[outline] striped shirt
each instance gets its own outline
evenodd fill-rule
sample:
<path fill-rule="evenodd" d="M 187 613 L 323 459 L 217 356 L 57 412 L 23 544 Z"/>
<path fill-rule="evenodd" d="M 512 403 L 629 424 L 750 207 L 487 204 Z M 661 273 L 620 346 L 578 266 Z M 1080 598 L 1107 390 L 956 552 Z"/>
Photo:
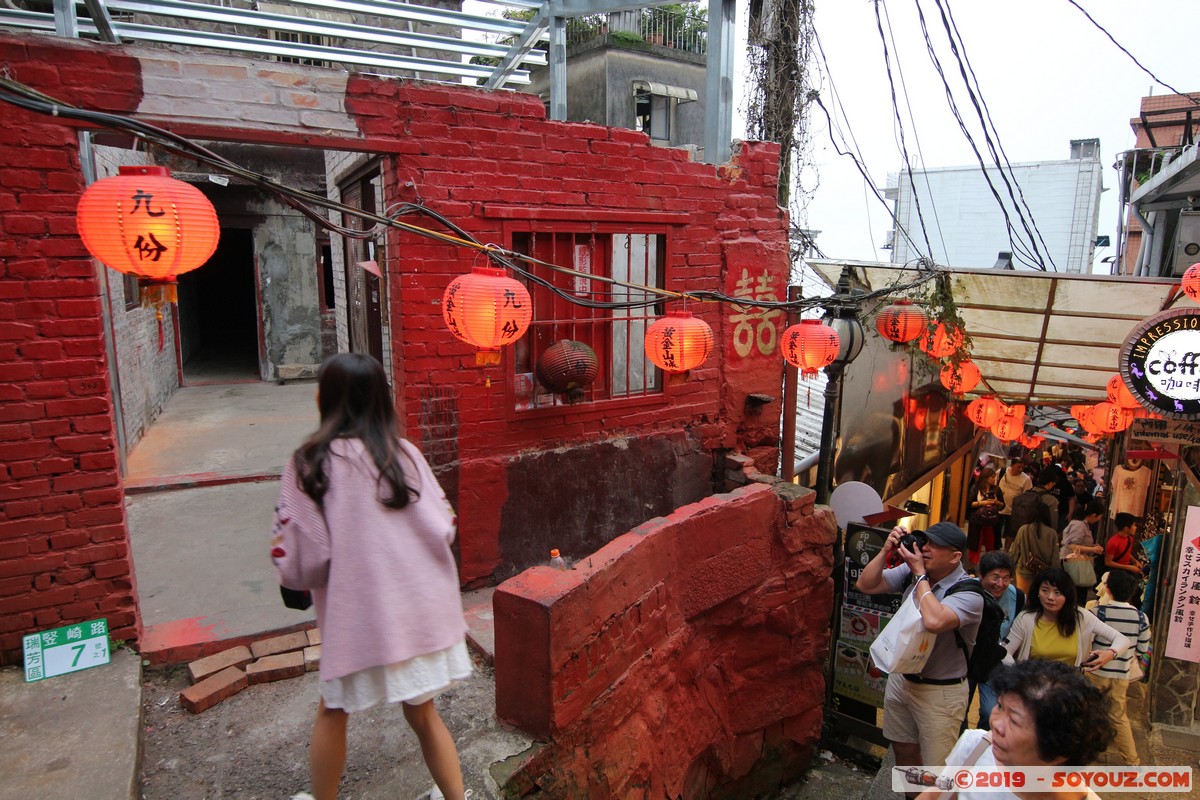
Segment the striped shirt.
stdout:
<path fill-rule="evenodd" d="M 1114 659 L 1098 670 L 1094 674 L 1100 677 L 1122 680 L 1130 680 L 1129 674 L 1134 655 L 1141 656 L 1147 652 L 1150 646 L 1151 632 L 1149 623 L 1145 615 L 1138 609 L 1127 603 L 1113 601 L 1107 604 L 1096 606 L 1090 610 L 1100 619 L 1135 643 L 1135 647 L 1128 648 L 1124 654 Z M 1097 642 L 1097 648 L 1105 647 L 1102 642 Z"/>

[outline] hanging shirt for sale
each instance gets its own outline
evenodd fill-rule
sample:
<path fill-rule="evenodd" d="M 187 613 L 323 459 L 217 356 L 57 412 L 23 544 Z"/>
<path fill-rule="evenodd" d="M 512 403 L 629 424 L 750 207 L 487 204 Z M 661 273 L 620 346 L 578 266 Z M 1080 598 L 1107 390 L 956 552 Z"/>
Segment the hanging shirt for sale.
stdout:
<path fill-rule="evenodd" d="M 1152 471 L 1144 466 L 1131 470 L 1122 465 L 1113 468 L 1112 485 L 1112 493 L 1109 511 L 1110 517 L 1115 517 L 1117 513 L 1125 512 L 1139 518 L 1144 516 L 1147 493 Z"/>

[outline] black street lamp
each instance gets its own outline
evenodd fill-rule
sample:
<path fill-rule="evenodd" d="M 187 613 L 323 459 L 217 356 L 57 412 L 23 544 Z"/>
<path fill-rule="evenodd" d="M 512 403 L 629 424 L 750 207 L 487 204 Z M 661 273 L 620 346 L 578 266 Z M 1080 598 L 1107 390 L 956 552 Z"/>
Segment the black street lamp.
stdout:
<path fill-rule="evenodd" d="M 837 286 L 837 291 L 826 310 L 825 322 L 838 333 L 840 344 L 838 355 L 825 370 L 827 381 L 824 396 L 824 410 L 820 442 L 816 483 L 817 503 L 828 504 L 832 488 L 835 444 L 840 430 L 841 394 L 845 368 L 860 354 L 866 337 L 858 315 L 857 295 L 862 294 L 851 288 L 852 272 L 850 267 L 843 267 Z"/>

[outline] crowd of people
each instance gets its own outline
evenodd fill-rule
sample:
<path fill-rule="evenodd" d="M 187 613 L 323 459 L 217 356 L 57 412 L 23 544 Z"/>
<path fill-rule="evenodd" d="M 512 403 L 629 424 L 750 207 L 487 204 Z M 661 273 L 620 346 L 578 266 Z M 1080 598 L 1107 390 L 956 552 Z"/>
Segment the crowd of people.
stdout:
<path fill-rule="evenodd" d="M 1137 518 L 1124 510 L 1111 513 L 1111 534 L 1102 546 L 1097 538 L 1098 526 L 1112 510 L 1092 476 L 1065 454 L 1016 454 L 1007 465 L 981 464 L 968 502 L 968 532 L 951 522 L 938 522 L 922 533 L 895 527 L 878 555 L 862 571 L 856 587 L 867 594 L 897 593 L 917 608 L 924 631 L 936 635 L 929 657 L 919 672 L 889 675 L 884 698 L 883 733 L 893 747 L 897 767 L 1087 765 L 1107 751 L 1112 764 L 1139 765 L 1125 702 L 1130 681 L 1140 680 L 1150 643 L 1149 621 L 1138 607 L 1144 570 L 1138 559 Z M 977 679 L 973 654 L 984 649 L 987 637 L 999 637 L 1004 662 Z M 979 692 L 979 717 L 966 719 L 974 693 Z M 977 580 L 983 593 L 964 591 L 956 584 Z M 998 626 L 988 624 L 988 615 L 1003 616 Z M 1065 702 L 1072 710 L 1069 715 L 1056 712 Z"/>

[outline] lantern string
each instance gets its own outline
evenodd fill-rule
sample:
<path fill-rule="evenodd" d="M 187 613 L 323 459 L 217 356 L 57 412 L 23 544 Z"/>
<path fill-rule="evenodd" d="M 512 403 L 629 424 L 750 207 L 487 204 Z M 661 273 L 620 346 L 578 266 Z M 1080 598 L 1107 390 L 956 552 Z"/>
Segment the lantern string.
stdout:
<path fill-rule="evenodd" d="M 500 267 L 510 269 L 527 280 L 539 284 L 574 305 L 602 309 L 633 309 L 654 307 L 666 300 L 718 303 L 741 309 L 781 310 L 799 312 L 818 307 L 830 311 L 846 308 L 858 308 L 874 299 L 906 293 L 948 272 L 927 257 L 916 260 L 917 277 L 909 282 L 895 284 L 849 298 L 839 295 L 778 301 L 730 296 L 721 292 L 702 290 L 674 291 L 579 271 L 492 244 L 485 244 L 423 203 L 414 181 L 410 181 L 419 202 L 393 205 L 380 215 L 343 204 L 320 195 L 285 185 L 241 166 L 191 140 L 154 125 L 121 115 L 78 108 L 9 78 L 0 76 L 0 100 L 35 113 L 48 114 L 130 134 L 157 148 L 204 164 L 243 180 L 273 194 L 323 228 L 348 238 L 363 240 L 376 239 L 383 230 L 389 227 L 486 255 Z M 640 292 L 645 299 L 621 302 L 592 300 L 575 295 L 534 274 L 517 262 Z M 373 224 L 364 230 L 337 225 L 317 208 L 343 213 Z M 427 216 L 452 232 L 444 232 L 402 221 L 398 218 L 412 214 Z"/>

